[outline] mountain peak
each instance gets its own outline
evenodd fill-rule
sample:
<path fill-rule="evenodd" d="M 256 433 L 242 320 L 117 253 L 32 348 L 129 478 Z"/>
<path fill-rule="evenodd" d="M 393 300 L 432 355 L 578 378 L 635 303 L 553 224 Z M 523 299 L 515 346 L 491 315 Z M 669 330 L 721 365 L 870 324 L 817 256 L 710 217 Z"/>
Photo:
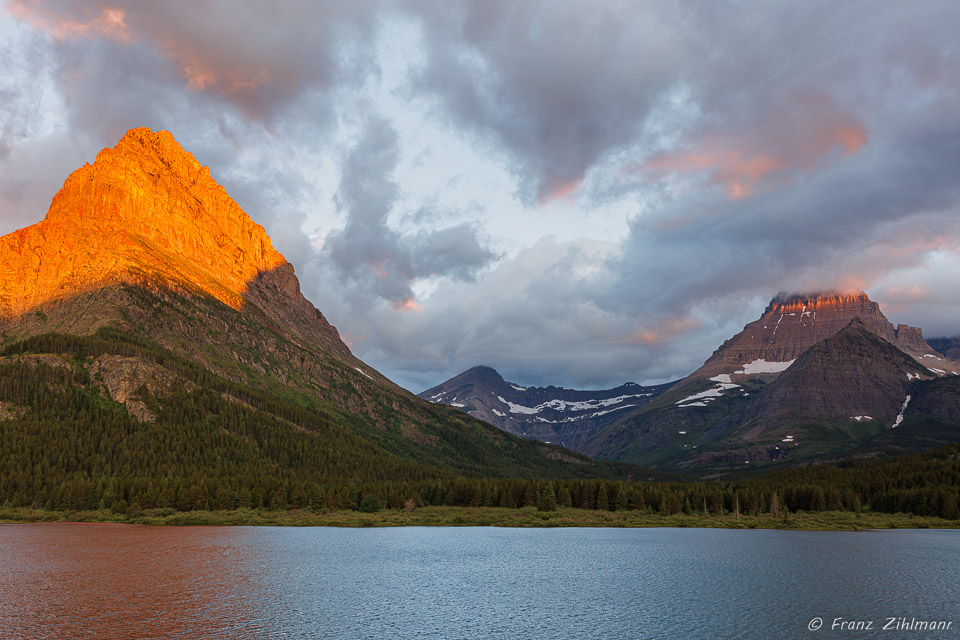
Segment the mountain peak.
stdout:
<path fill-rule="evenodd" d="M 485 365 L 477 365 L 460 374 L 463 378 L 467 378 L 481 380 L 489 384 L 503 384 L 505 381 L 496 369 Z"/>
<path fill-rule="evenodd" d="M 854 317 L 837 333 L 818 342 L 798 357 L 793 365 L 767 387 L 763 394 L 758 394 L 740 419 L 746 422 L 762 417 L 760 421 L 768 427 L 775 424 L 792 424 L 797 422 L 797 416 L 839 419 L 868 415 L 874 420 L 889 426 L 906 405 L 904 401 L 912 379 L 930 379 L 934 376 L 907 354 L 877 334 L 871 326 L 858 317 Z"/>
<path fill-rule="evenodd" d="M 746 325 L 742 331 L 721 345 L 692 377 L 710 377 L 719 374 L 762 374 L 768 378 L 775 377 L 807 349 L 824 339 L 833 336 L 857 319 L 863 327 L 916 357 L 920 357 L 932 351 L 923 340 L 921 330 L 903 325 L 897 328 L 885 317 L 877 303 L 870 300 L 865 292 L 815 292 L 811 293 L 780 293 L 772 299 L 759 319 Z"/>
<path fill-rule="evenodd" d="M 0 238 L 0 317 L 19 315 L 45 302 L 113 283 L 157 282 L 177 288 L 200 291 L 238 309 L 250 282 L 259 275 L 289 264 L 273 247 L 263 227 L 255 223 L 210 175 L 209 170 L 179 145 L 170 132 L 138 128 L 129 130 L 114 147 L 101 150 L 93 164 L 86 164 L 68 177 L 42 222 Z"/>
<path fill-rule="evenodd" d="M 851 292 L 847 293 L 833 292 L 793 293 L 781 292 L 771 300 L 763 314 L 787 314 L 805 310 L 841 308 L 847 306 L 860 306 L 879 309 L 878 305 L 870 300 L 866 292 Z"/>

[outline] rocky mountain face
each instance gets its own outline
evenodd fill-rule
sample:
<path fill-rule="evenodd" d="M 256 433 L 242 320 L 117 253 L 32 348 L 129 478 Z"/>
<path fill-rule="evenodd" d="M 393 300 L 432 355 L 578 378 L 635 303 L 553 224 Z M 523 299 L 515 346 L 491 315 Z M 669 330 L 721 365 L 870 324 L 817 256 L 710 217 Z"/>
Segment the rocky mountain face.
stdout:
<path fill-rule="evenodd" d="M 864 293 L 849 295 L 829 293 L 804 295 L 780 295 L 772 300 L 759 319 L 745 326 L 741 332 L 724 342 L 691 377 L 709 377 L 719 374 L 779 374 L 803 352 L 818 342 L 836 334 L 855 318 L 859 318 L 870 330 L 907 353 L 919 358 L 934 353 L 934 349 L 926 343 L 919 328 L 902 325 L 895 327 L 881 312 L 879 306 Z"/>
<path fill-rule="evenodd" d="M 825 419 L 852 419 L 862 415 L 860 422 L 871 421 L 893 425 L 901 412 L 913 380 L 929 380 L 936 377 L 899 349 L 873 332 L 859 318 L 855 318 L 839 333 L 817 343 L 802 353 L 791 366 L 766 387 L 762 394 L 757 394 L 737 418 L 745 424 L 761 419 L 763 427 L 800 422 L 813 416 Z"/>
<path fill-rule="evenodd" d="M 612 389 L 590 391 L 552 387 L 525 387 L 505 381 L 494 369 L 482 366 L 473 368 L 419 394 L 423 399 L 456 407 L 509 433 L 546 442 L 555 443 L 576 450 L 584 440 L 632 410 L 648 402 L 669 388 L 671 384 L 645 387 L 631 382 Z"/>
<path fill-rule="evenodd" d="M 735 470 L 739 467 L 814 461 L 885 450 L 894 440 L 900 452 L 923 449 L 922 443 L 947 443 L 960 438 L 960 418 L 953 414 L 960 399 L 952 397 L 960 379 L 960 365 L 933 351 L 916 328 L 901 325 L 895 328 L 866 295 L 842 296 L 831 295 L 783 296 L 773 299 L 761 317 L 717 349 L 701 368 L 653 401 L 587 439 L 580 449 L 589 455 L 667 468 Z M 887 432 L 901 428 L 894 439 Z"/>
<path fill-rule="evenodd" d="M 92 165 L 85 165 L 68 177 L 42 222 L 0 238 L 0 351 L 10 354 L 0 365 L 22 366 L 25 355 L 50 348 L 49 363 L 73 353 L 66 366 L 91 379 L 92 391 L 121 405 L 140 421 L 149 422 L 162 410 L 163 398 L 202 388 L 201 380 L 229 401 L 248 404 L 252 393 L 263 406 L 282 406 L 292 413 L 307 410 L 360 436 L 377 451 L 409 461 L 472 473 L 569 475 L 594 473 L 599 466 L 559 447 L 516 438 L 454 410 L 421 401 L 354 357 L 322 314 L 302 296 L 293 267 L 273 247 L 263 228 L 254 222 L 169 133 L 141 128 L 129 131 L 114 148 L 101 151 Z"/>
<path fill-rule="evenodd" d="M 116 282 L 137 283 L 157 280 L 189 290 L 200 290 L 237 309 L 250 282 L 259 274 L 290 265 L 273 247 L 263 228 L 252 221 L 211 177 L 208 169 L 180 147 L 169 132 L 141 128 L 129 131 L 114 148 L 101 150 L 93 165 L 87 164 L 71 174 L 53 200 L 44 221 L 6 236 L 0 242 L 0 316 L 19 315 L 44 302 Z"/>

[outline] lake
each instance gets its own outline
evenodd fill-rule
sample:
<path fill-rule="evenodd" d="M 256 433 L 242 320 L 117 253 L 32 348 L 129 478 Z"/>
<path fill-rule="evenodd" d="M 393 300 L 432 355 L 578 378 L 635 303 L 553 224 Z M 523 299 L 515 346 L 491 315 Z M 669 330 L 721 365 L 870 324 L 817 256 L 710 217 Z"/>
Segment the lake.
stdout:
<path fill-rule="evenodd" d="M 960 532 L 935 530 L 835 532 L 676 529 L 330 528 L 172 527 L 96 524 L 24 524 L 0 526 L 0 638 L 614 638 L 960 638 Z M 950 626 L 946 629 L 921 629 L 920 622 Z M 894 630 L 881 630 L 891 617 Z"/>

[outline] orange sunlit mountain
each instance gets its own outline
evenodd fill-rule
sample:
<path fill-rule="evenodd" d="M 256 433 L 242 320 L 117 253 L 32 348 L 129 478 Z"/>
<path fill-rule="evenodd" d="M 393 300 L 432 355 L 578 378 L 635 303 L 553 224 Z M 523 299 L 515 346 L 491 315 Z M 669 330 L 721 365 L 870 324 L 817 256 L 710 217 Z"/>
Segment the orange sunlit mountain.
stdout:
<path fill-rule="evenodd" d="M 49 301 L 113 283 L 161 282 L 173 287 L 206 293 L 235 308 L 241 307 L 247 286 L 257 275 L 288 264 L 264 232 L 211 177 L 209 171 L 179 145 L 169 132 L 139 128 L 130 130 L 114 148 L 101 150 L 92 166 L 88 163 L 70 175 L 54 198 L 44 221 L 0 238 L 0 317 L 16 316 Z"/>
<path fill-rule="evenodd" d="M 240 464 L 248 475 L 266 468 L 290 470 L 290 486 L 316 474 L 337 475 L 371 452 L 414 469 L 449 469 L 505 475 L 520 473 L 555 476 L 603 467 L 567 451 L 511 436 L 461 413 L 425 403 L 354 356 L 325 317 L 303 295 L 292 265 L 274 249 L 266 234 L 167 131 L 130 130 L 114 148 L 101 150 L 94 163 L 78 169 L 66 180 L 42 222 L 0 238 L 0 381 L 25 378 L 33 392 L 0 398 L 0 433 L 11 433 L 10 420 L 24 416 L 33 429 L 36 416 L 49 409 L 59 415 L 50 433 L 61 434 L 77 423 L 59 419 L 78 402 L 93 402 L 112 416 L 159 427 L 157 439 L 137 446 L 137 460 L 172 459 L 194 470 Z M 215 431 L 217 444 L 194 441 L 172 452 L 169 434 L 192 428 Z M 104 435 L 102 421 L 94 420 L 96 437 L 116 443 L 118 438 Z M 85 441 L 92 434 L 85 422 L 82 432 L 68 438 L 70 443 Z M 370 465 L 396 479 L 388 461 Z M 204 463 L 187 462 L 200 449 L 210 454 Z M 302 452 L 316 445 L 323 454 L 308 461 Z M 59 386 L 52 390 L 44 375 L 53 375 Z"/>

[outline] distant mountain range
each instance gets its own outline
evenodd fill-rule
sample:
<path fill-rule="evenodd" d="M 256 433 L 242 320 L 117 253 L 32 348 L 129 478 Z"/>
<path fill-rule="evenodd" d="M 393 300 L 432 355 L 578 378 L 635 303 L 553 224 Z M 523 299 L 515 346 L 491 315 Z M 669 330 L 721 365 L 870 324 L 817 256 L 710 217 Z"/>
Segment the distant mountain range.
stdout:
<path fill-rule="evenodd" d="M 919 328 L 891 324 L 866 294 L 844 295 L 827 293 L 808 295 L 778 295 L 759 318 L 722 344 L 698 370 L 674 384 L 651 388 L 633 386 L 636 395 L 647 394 L 627 402 L 625 397 L 602 425 L 594 417 L 603 398 L 625 396 L 629 386 L 602 392 L 564 391 L 567 398 L 591 398 L 590 409 L 555 417 L 542 415 L 552 397 L 537 389 L 524 400 L 522 386 L 505 383 L 494 371 L 474 369 L 419 395 L 432 401 L 458 405 L 475 416 L 525 437 L 552 439 L 565 432 L 565 444 L 595 458 L 632 462 L 662 469 L 725 472 L 841 458 L 917 451 L 960 440 L 960 363 L 951 357 L 956 342 L 937 342 L 946 353 L 938 352 L 925 341 Z"/>
<path fill-rule="evenodd" d="M 670 388 L 671 384 L 645 387 L 634 383 L 627 383 L 615 388 L 595 391 L 566 389 L 552 386 L 527 388 L 506 381 L 492 368 L 480 366 L 471 369 L 437 386 L 418 394 L 423 399 L 456 407 L 507 432 L 524 437 L 559 444 L 575 450 L 588 438 L 633 410 L 649 402 Z"/>

